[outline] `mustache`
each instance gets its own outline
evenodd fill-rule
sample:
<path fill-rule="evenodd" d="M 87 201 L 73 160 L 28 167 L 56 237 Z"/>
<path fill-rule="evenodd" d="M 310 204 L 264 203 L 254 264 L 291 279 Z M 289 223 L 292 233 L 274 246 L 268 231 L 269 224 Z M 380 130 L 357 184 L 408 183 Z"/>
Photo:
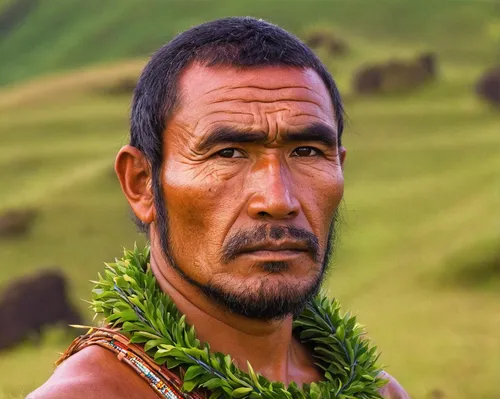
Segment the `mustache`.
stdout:
<path fill-rule="evenodd" d="M 250 230 L 241 230 L 235 233 L 227 242 L 223 248 L 221 258 L 221 263 L 227 263 L 237 257 L 245 247 L 256 245 L 267 242 L 288 239 L 295 241 L 299 241 L 306 246 L 314 261 L 318 262 L 320 249 L 318 238 L 312 233 L 304 229 L 292 225 L 282 226 L 276 226 L 262 225 Z"/>

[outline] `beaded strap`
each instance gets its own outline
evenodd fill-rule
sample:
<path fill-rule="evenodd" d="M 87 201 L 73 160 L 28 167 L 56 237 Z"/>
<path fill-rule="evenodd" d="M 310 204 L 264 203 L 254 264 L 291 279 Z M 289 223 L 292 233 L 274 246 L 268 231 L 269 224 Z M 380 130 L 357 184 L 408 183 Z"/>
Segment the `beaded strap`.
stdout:
<path fill-rule="evenodd" d="M 196 393 L 187 393 L 181 391 L 182 381 L 178 376 L 166 368 L 158 365 L 145 353 L 142 347 L 131 343 L 127 337 L 113 329 L 92 327 L 87 333 L 76 338 L 56 363 L 57 366 L 72 355 L 89 346 L 94 345 L 98 345 L 115 353 L 120 361 L 124 362 L 128 365 L 150 385 L 160 398 L 171 399 L 203 399 L 203 396 Z"/>

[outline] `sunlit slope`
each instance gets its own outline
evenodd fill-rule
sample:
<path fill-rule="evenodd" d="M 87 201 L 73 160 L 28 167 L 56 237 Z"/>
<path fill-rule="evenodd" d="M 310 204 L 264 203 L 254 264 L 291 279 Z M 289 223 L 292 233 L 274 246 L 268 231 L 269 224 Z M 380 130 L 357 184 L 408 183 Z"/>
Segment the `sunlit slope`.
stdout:
<path fill-rule="evenodd" d="M 328 287 L 346 306 L 359 312 L 359 316 L 383 351 L 383 360 L 417 398 L 424 398 L 431 389 L 441 389 L 453 398 L 494 398 L 500 393 L 498 384 L 500 343 L 494 334 L 500 326 L 498 286 L 460 286 L 447 281 L 456 266 L 475 248 L 497 240 L 500 211 L 500 115 L 476 100 L 471 91 L 472 80 L 479 68 L 448 63 L 442 66 L 440 81 L 410 95 L 365 99 L 348 96 L 347 108 L 350 121 L 344 140 L 349 153 L 345 167 L 346 193 L 343 208 L 345 223 L 341 228 L 341 239 Z M 123 77 L 136 74 L 141 61 L 111 67 L 113 80 L 106 69 L 98 68 L 83 75 L 63 76 L 50 82 L 36 82 L 0 92 L 0 179 L 3 188 L 0 192 L 0 210 L 20 206 L 34 207 L 41 212 L 31 235 L 24 239 L 0 242 L 1 282 L 46 266 L 55 265 L 64 269 L 71 281 L 72 299 L 85 308 L 79 298 L 89 298 L 90 281 L 102 267 L 102 262 L 119 255 L 121 246 L 131 246 L 138 237 L 128 217 L 128 210 L 112 171 L 114 154 L 126 142 L 129 95 L 107 95 L 107 87 Z M 65 346 L 52 333 L 41 351 L 28 344 L 8 355 L 0 355 L 0 386 L 6 394 L 17 394 L 32 389 L 51 372 L 50 360 Z M 337 63 L 338 70 L 350 70 L 360 60 L 354 56 Z M 348 93 L 349 74 L 339 73 L 340 86 Z M 24 380 L 18 370 L 21 366 L 31 377 Z M 488 251 L 478 251 L 487 261 Z"/>
<path fill-rule="evenodd" d="M 491 62 L 499 59 L 499 23 L 500 13 L 497 2 L 492 1 L 382 0 L 285 1 L 263 0 L 250 2 L 245 0 L 225 1 L 190 0 L 186 1 L 146 0 L 101 0 L 97 1 L 75 0 L 3 0 L 0 4 L 0 19 L 9 13 L 0 28 L 0 85 L 22 80 L 28 77 L 76 68 L 88 64 L 114 61 L 126 58 L 148 55 L 179 32 L 195 24 L 222 16 L 241 15 L 252 15 L 270 20 L 300 34 L 306 26 L 316 24 L 334 26 L 339 31 L 369 37 L 373 45 L 383 39 L 387 44 L 414 45 L 421 43 L 440 48 L 444 55 L 457 61 L 468 63 L 481 59 Z"/>

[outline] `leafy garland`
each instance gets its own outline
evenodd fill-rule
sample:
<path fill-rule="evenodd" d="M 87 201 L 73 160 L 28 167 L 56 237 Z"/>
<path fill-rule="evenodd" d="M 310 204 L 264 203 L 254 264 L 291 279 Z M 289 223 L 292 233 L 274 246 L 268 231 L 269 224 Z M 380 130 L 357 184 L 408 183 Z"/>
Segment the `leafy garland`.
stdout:
<path fill-rule="evenodd" d="M 208 343 L 201 344 L 196 337 L 194 326 L 189 327 L 171 299 L 160 290 L 149 264 L 150 249 L 148 245 L 142 250 L 135 246 L 132 251 L 124 250 L 124 257 L 106 265 L 104 275 L 100 275 L 93 292 L 92 307 L 96 313 L 104 314 L 106 322 L 113 327 L 120 326 L 120 331 L 129 337 L 131 342 L 144 344 L 144 350 L 160 365 L 165 365 L 170 369 L 181 367 L 185 370 L 183 389 L 188 392 L 201 388 L 211 392 L 210 399 L 224 398 L 277 399 L 318 399 L 325 398 L 352 399 L 370 399 L 381 398 L 378 390 L 386 381 L 378 377 L 381 370 L 376 364 L 378 357 L 376 350 L 363 336 L 364 330 L 349 313 L 341 315 L 339 302 L 319 295 L 310 302 L 293 324 L 294 334 L 312 350 L 317 366 L 323 370 L 325 381 L 303 385 L 301 389 L 293 381 L 287 388 L 282 382 L 272 382 L 255 372 L 247 361 L 248 373 L 243 372 L 234 365 L 230 356 L 211 352 Z"/>

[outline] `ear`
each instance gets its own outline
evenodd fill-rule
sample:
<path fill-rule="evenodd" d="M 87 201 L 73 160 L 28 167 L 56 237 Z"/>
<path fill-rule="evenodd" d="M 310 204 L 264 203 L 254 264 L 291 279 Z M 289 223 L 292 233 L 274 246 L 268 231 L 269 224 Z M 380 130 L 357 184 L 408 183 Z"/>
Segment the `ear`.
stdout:
<path fill-rule="evenodd" d="M 121 185 L 122 190 L 135 215 L 145 224 L 150 224 L 155 218 L 152 184 L 152 180 L 151 169 L 149 163 L 142 152 L 133 146 L 127 145 L 120 149 L 117 155 L 115 163 L 115 170 Z"/>
<path fill-rule="evenodd" d="M 341 146 L 339 148 L 339 155 L 342 171 L 344 168 L 344 163 L 346 156 L 346 151 L 345 147 Z"/>

